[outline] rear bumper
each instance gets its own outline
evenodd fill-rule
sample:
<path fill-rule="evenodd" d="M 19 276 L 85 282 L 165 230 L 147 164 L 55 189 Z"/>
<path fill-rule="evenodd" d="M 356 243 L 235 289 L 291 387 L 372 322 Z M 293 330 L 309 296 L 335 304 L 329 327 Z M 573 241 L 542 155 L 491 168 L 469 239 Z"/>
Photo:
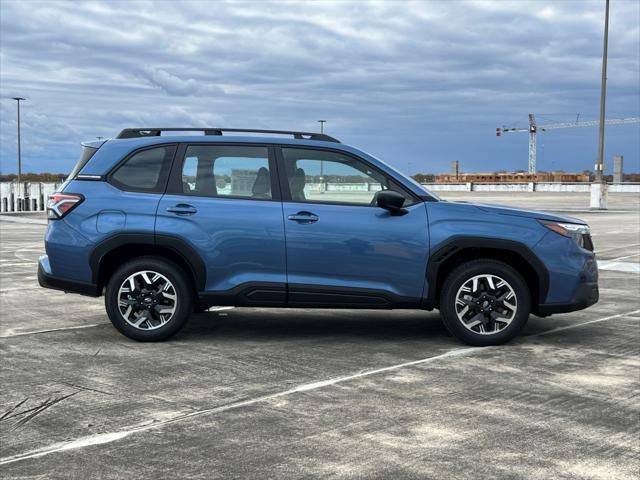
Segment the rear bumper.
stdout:
<path fill-rule="evenodd" d="M 59 290 L 69 293 L 77 293 L 83 295 L 95 297 L 99 296 L 97 285 L 89 283 L 81 282 L 64 278 L 53 276 L 50 272 L 48 257 L 45 255 L 40 258 L 38 264 L 38 281 L 41 287 Z"/>
<path fill-rule="evenodd" d="M 599 291 L 597 282 L 580 283 L 577 288 L 571 301 L 566 303 L 557 303 L 543 304 L 539 305 L 535 313 L 540 316 L 546 316 L 557 313 L 565 313 L 584 309 L 598 302 L 599 298 Z"/>

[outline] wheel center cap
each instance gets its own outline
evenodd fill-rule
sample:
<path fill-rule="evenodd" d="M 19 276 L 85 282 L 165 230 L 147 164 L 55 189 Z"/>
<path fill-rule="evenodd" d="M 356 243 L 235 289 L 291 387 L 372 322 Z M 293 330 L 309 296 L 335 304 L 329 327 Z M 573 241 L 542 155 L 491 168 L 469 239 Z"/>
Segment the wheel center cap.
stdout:
<path fill-rule="evenodd" d="M 146 297 L 144 300 L 145 303 L 151 303 L 152 301 L 151 297 Z"/>

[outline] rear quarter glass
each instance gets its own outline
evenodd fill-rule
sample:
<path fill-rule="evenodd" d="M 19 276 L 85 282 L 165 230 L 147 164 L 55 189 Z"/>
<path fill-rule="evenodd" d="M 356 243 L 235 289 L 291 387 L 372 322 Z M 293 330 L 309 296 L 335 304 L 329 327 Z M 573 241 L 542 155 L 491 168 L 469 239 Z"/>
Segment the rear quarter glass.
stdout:
<path fill-rule="evenodd" d="M 64 191 L 64 190 L 71 180 L 75 179 L 81 170 L 93 156 L 98 150 L 98 148 L 87 146 L 83 146 L 83 150 L 79 159 L 76 163 L 70 174 L 60 188 L 59 191 Z"/>

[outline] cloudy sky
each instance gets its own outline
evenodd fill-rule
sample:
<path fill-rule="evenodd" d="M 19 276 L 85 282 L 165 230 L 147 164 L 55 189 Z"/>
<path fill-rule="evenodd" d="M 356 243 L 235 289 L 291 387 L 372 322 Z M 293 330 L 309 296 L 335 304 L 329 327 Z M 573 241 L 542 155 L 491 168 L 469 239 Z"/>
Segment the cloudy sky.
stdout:
<path fill-rule="evenodd" d="M 68 171 L 79 155 L 79 141 L 116 135 L 121 128 L 136 126 L 217 126 L 317 130 L 317 119 L 328 119 L 326 131 L 411 173 L 448 171 L 451 160 L 460 160 L 463 171 L 527 169 L 527 135 L 523 133 L 495 137 L 496 126 L 526 126 L 528 112 L 536 112 L 539 123 L 598 118 L 604 0 L 353 2 L 225 2 L 207 1 L 73 2 L 0 0 L 0 141 L 0 168 L 4 174 L 15 170 L 15 95 L 29 98 L 22 109 L 24 171 Z M 608 118 L 640 115 L 640 1 L 612 0 L 610 27 Z M 575 128 L 541 133 L 538 139 L 538 164 L 540 170 L 559 169 L 580 171 L 594 167 L 598 128 Z M 640 171 L 640 126 L 608 127 L 606 157 L 624 153 L 627 170 Z"/>

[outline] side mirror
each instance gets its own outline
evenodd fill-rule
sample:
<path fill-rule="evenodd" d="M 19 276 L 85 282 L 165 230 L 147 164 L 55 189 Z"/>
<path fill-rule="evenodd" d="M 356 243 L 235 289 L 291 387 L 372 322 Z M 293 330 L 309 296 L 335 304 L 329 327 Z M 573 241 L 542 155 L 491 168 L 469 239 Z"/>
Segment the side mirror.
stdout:
<path fill-rule="evenodd" d="M 401 194 L 395 191 L 391 190 L 383 190 L 378 192 L 376 200 L 379 207 L 388 210 L 392 214 L 403 214 L 407 212 L 402 208 L 405 201 L 405 197 Z"/>

